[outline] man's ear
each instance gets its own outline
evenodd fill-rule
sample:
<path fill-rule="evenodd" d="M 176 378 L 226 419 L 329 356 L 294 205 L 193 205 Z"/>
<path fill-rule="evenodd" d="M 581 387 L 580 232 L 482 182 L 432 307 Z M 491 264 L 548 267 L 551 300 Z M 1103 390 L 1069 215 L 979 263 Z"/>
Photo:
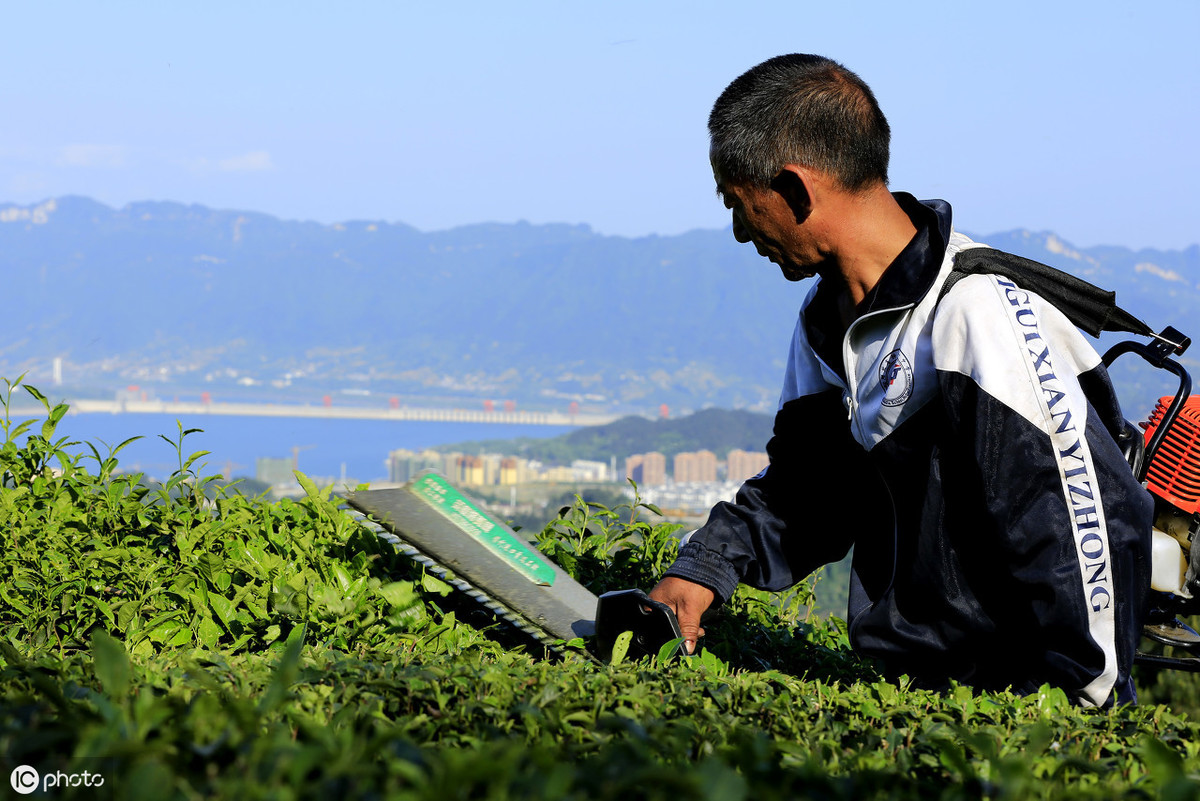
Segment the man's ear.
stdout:
<path fill-rule="evenodd" d="M 789 165 L 784 166 L 771 183 L 771 189 L 778 193 L 790 207 L 798 223 L 803 221 L 808 217 L 812 210 L 814 198 L 814 183 L 810 171 L 798 165 Z"/>

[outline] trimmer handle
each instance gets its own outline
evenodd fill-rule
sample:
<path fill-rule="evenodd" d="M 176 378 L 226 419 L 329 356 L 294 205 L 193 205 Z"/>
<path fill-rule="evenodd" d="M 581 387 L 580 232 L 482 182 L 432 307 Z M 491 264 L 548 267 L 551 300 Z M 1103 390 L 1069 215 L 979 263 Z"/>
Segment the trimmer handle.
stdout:
<path fill-rule="evenodd" d="M 606 592 L 598 598 L 595 624 L 598 656 L 605 662 L 610 662 L 617 637 L 628 630 L 633 635 L 627 651 L 627 658 L 636 659 L 646 656 L 657 656 L 663 645 L 683 636 L 676 616 L 668 605 L 651 599 L 640 588 Z M 681 656 L 688 655 L 681 640 L 675 654 Z"/>

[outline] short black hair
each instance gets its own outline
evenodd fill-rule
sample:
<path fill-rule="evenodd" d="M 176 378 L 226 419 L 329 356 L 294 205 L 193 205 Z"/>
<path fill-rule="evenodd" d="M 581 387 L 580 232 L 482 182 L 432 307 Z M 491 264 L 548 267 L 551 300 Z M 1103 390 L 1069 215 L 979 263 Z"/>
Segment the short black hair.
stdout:
<path fill-rule="evenodd" d="M 815 55 L 793 54 L 774 57 L 756 66 L 733 81 L 716 100 L 708 121 L 711 160 L 724 181 L 766 188 L 786 163 L 796 163 L 823 171 L 836 179 L 844 190 L 857 191 L 878 180 L 886 184 L 891 130 L 870 88 L 857 75 L 831 59 Z"/>

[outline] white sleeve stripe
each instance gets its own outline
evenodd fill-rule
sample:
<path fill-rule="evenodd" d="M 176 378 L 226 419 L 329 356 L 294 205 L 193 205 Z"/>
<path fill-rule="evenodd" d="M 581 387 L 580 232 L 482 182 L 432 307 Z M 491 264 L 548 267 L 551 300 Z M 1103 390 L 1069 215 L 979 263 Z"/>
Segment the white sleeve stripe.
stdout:
<path fill-rule="evenodd" d="M 988 317 L 971 315 L 968 304 L 957 304 L 944 323 L 955 326 L 956 337 L 946 332 L 953 343 L 936 358 L 939 369 L 953 369 L 971 376 L 981 388 L 1010 407 L 1048 436 L 1054 453 L 1076 549 L 1083 598 L 1087 608 L 1089 633 L 1104 655 L 1104 668 L 1081 692 L 1097 706 L 1106 703 L 1117 679 L 1116 626 L 1108 531 L 1092 457 L 1085 434 L 1088 411 L 1086 399 L 1075 377 L 1079 368 L 1092 360 L 1086 353 L 1068 346 L 1061 348 L 1057 320 L 1046 320 L 1050 341 L 1043 339 L 1043 319 L 1037 308 L 1043 301 L 1005 278 L 994 276 L 972 278 L 972 300 L 992 306 L 998 300 L 1011 329 L 1011 339 L 1001 329 L 971 330 L 973 321 Z M 1031 384 L 1040 391 L 1031 392 L 1027 389 Z"/>

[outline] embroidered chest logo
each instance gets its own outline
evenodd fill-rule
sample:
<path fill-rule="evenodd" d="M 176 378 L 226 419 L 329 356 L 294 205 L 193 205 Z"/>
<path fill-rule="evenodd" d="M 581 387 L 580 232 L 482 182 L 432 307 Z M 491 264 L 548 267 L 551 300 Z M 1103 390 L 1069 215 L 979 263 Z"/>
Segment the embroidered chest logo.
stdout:
<path fill-rule="evenodd" d="M 904 404 L 911 396 L 913 388 L 913 375 L 910 363 L 901 350 L 897 349 L 885 356 L 881 363 L 879 373 L 879 381 L 884 393 L 882 405 L 892 407 Z"/>

